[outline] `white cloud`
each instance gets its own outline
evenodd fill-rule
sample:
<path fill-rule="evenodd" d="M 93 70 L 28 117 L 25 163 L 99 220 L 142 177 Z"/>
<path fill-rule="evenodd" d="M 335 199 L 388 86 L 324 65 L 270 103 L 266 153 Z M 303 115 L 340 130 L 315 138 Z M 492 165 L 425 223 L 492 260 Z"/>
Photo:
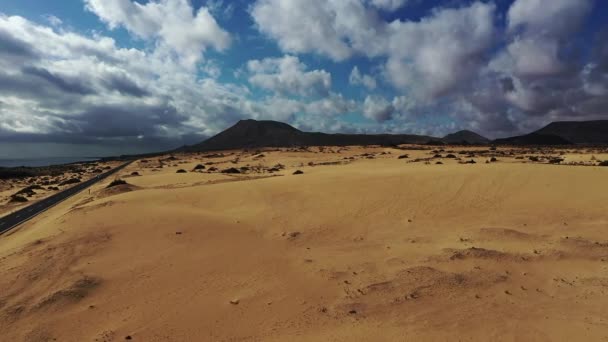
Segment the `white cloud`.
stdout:
<path fill-rule="evenodd" d="M 49 14 L 45 15 L 43 15 L 43 18 L 52 26 L 57 27 L 62 25 L 63 23 L 63 21 L 59 18 L 53 15 Z"/>
<path fill-rule="evenodd" d="M 375 95 L 371 95 L 366 97 L 363 106 L 363 115 L 368 118 L 374 120 L 378 122 L 383 122 L 392 119 L 393 114 L 395 111 L 394 105 L 383 97 Z"/>
<path fill-rule="evenodd" d="M 375 78 L 369 75 L 365 74 L 361 74 L 361 73 L 356 65 L 352 70 L 350 75 L 349 78 L 349 83 L 352 85 L 362 85 L 366 87 L 367 89 L 371 90 L 376 89 L 377 85 Z"/>
<path fill-rule="evenodd" d="M 539 77 L 559 74 L 568 71 L 569 67 L 568 63 L 561 60 L 560 55 L 564 47 L 568 45 L 568 37 L 577 31 L 582 23 L 584 18 L 592 8 L 592 0 L 555 0 L 549 2 L 545 0 L 517 0 L 512 5 L 507 13 L 508 25 L 508 31 L 511 36 L 511 40 L 505 51 L 498 56 L 494 66 L 499 71 L 509 73 L 524 77 Z"/>
<path fill-rule="evenodd" d="M 235 7 L 236 4 L 233 2 L 227 1 L 228 3 L 224 0 L 207 0 L 205 4 L 206 6 L 214 17 L 229 19 L 234 15 Z"/>
<path fill-rule="evenodd" d="M 299 61 L 298 57 L 287 55 L 281 58 L 268 58 L 261 60 L 252 60 L 247 63 L 247 69 L 250 74 L 249 78 L 249 82 L 253 85 L 272 91 L 279 94 L 295 94 L 303 96 L 317 95 L 324 96 L 328 94 L 331 87 L 331 74 L 324 70 L 318 70 L 306 71 L 306 65 Z"/>
<path fill-rule="evenodd" d="M 396 87 L 416 92 L 419 96 L 428 97 L 438 97 L 449 93 L 453 90 L 461 87 L 466 81 L 475 76 L 478 70 L 483 64 L 485 60 L 485 55 L 492 46 L 494 41 L 494 5 L 475 2 L 471 6 L 462 8 L 437 10 L 432 16 L 423 19 L 419 22 L 395 22 L 391 23 L 390 47 L 388 61 L 386 66 L 387 76 Z"/>
<path fill-rule="evenodd" d="M 386 40 L 382 38 L 384 25 L 375 12 L 371 11 L 359 0 L 320 0 L 300 1 L 258 0 L 252 7 L 251 14 L 259 30 L 271 38 L 277 41 L 283 51 L 291 53 L 305 53 L 312 52 L 327 56 L 336 61 L 342 61 L 357 53 L 373 56 L 380 55 L 386 48 Z"/>
<path fill-rule="evenodd" d="M 112 29 L 121 26 L 125 28 L 130 32 L 144 39 L 158 39 L 169 48 L 177 53 L 182 61 L 187 65 L 192 66 L 201 59 L 203 53 L 209 46 L 217 50 L 225 50 L 230 44 L 231 40 L 230 35 L 219 26 L 206 7 L 202 7 L 194 14 L 194 10 L 188 0 L 152 0 L 144 4 L 130 0 L 85 0 L 87 9 L 94 13 Z"/>
<path fill-rule="evenodd" d="M 319 115 L 332 116 L 349 113 L 356 112 L 360 110 L 358 103 L 352 99 L 348 99 L 344 98 L 342 94 L 331 93 L 330 95 L 326 97 L 319 100 L 313 101 L 306 104 L 304 111 L 308 114 L 314 114 Z"/>
<path fill-rule="evenodd" d="M 409 0 L 370 0 L 371 4 L 376 7 L 383 10 L 388 11 L 394 11 L 404 6 Z"/>
<path fill-rule="evenodd" d="M 378 14 L 375 8 L 391 9 L 404 5 L 405 1 L 373 1 L 367 6 L 367 0 L 338 0 L 299 2 L 292 2 L 277 0 L 259 0 L 253 5 L 251 14 L 260 31 L 276 41 L 282 50 L 293 53 L 316 53 L 340 62 L 357 54 L 372 57 L 387 57 L 386 74 L 390 82 L 398 88 L 416 92 L 419 96 L 432 98 L 445 95 L 475 76 L 485 61 L 495 40 L 494 17 L 495 6 L 477 1 L 467 7 L 442 9 L 435 10 L 432 15 L 417 21 L 394 21 L 388 24 Z M 364 82 L 364 76 L 354 70 L 351 75 L 351 83 Z M 368 77 L 365 81 L 366 87 L 373 88 L 373 80 Z"/>
<path fill-rule="evenodd" d="M 534 32 L 534 34 L 546 36 L 561 36 L 570 34 L 573 30 L 577 30 L 592 7 L 592 0 L 516 0 L 511 6 L 508 12 L 508 29 L 512 32 L 518 29 L 522 29 L 528 32 Z"/>

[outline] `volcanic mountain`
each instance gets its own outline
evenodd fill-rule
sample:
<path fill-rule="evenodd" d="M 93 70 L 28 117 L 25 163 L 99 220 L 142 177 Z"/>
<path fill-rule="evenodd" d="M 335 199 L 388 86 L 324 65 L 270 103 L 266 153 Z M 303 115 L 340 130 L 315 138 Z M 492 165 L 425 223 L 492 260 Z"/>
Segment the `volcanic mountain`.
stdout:
<path fill-rule="evenodd" d="M 204 151 L 267 147 L 317 146 L 377 145 L 422 144 L 439 140 L 433 137 L 425 136 L 400 134 L 396 135 L 386 134 L 330 134 L 315 132 L 304 132 L 284 123 L 273 121 L 258 121 L 250 119 L 241 120 L 233 126 L 218 134 L 198 144 L 184 147 L 180 150 L 187 151 Z"/>
<path fill-rule="evenodd" d="M 474 132 L 467 130 L 462 130 L 455 133 L 449 134 L 441 139 L 444 143 L 449 144 L 489 144 L 490 140 Z"/>
<path fill-rule="evenodd" d="M 560 145 L 583 144 L 608 144 L 608 120 L 572 122 L 555 122 L 529 134 L 507 138 L 499 139 L 492 141 L 474 132 L 465 130 L 450 134 L 442 138 L 420 135 L 398 134 L 331 134 L 316 132 L 305 132 L 297 129 L 287 124 L 275 121 L 258 121 L 250 119 L 238 121 L 235 125 L 212 137 L 200 143 L 180 148 L 175 151 L 189 151 L 193 152 L 250 148 L 274 147 L 317 146 L 327 146 L 374 145 L 391 146 L 403 144 L 467 144 L 478 145 L 492 143 L 502 145 Z"/>
<path fill-rule="evenodd" d="M 526 135 L 494 140 L 494 143 L 499 144 L 532 145 L 557 145 L 580 144 L 608 144 L 608 120 L 598 120 L 596 121 L 572 121 L 554 122 L 536 131 Z"/>

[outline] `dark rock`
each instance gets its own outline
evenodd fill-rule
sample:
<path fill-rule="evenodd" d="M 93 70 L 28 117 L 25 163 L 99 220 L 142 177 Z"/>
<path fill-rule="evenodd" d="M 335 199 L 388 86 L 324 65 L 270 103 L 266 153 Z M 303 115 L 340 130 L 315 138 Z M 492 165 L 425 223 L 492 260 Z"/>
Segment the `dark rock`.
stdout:
<path fill-rule="evenodd" d="M 242 172 L 238 169 L 234 168 L 229 168 L 221 171 L 222 173 L 229 174 L 239 174 Z"/>

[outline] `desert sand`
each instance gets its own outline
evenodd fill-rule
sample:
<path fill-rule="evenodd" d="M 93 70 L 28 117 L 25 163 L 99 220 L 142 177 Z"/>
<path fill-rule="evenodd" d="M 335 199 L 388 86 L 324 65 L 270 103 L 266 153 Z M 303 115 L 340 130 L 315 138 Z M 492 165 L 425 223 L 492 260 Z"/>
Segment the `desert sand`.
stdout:
<path fill-rule="evenodd" d="M 120 173 L 127 184 L 105 189 L 111 178 L 60 204 L 0 238 L 0 341 L 357 341 L 608 341 L 608 167 L 596 166 L 608 157 L 608 150 L 534 150 L 420 146 L 401 149 L 377 147 L 287 149 L 175 155 L 136 161 Z M 233 167 L 240 173 L 218 172 Z"/>

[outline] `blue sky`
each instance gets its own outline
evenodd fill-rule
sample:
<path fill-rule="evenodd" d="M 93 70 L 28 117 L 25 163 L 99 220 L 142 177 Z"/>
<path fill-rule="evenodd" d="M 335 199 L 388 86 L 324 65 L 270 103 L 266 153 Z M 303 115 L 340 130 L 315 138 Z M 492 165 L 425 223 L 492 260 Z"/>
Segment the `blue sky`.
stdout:
<path fill-rule="evenodd" d="M 442 135 L 461 129 L 471 129 L 492 138 L 525 133 L 555 120 L 582 120 L 608 118 L 608 25 L 605 21 L 608 5 L 605 1 L 581 0 L 328 0 L 294 1 L 282 0 L 230 1 L 214 0 L 67 0 L 63 1 L 5 0 L 0 5 L 0 76 L 0 141 L 0 156 L 14 157 L 17 147 L 30 155 L 43 153 L 53 155 L 134 153 L 175 147 L 199 141 L 244 118 L 269 119 L 287 122 L 301 129 L 330 132 L 380 132 Z"/>

